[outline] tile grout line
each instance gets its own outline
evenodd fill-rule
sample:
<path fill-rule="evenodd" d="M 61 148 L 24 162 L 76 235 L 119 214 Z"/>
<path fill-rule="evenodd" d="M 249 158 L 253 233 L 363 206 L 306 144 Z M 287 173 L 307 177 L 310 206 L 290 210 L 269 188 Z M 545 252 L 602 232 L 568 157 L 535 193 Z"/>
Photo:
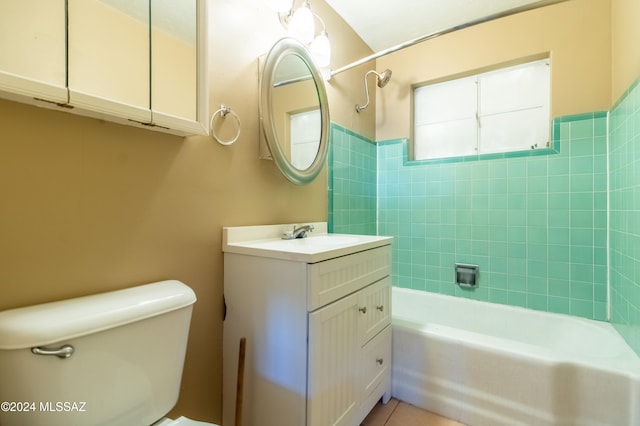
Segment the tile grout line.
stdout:
<path fill-rule="evenodd" d="M 399 401 L 398 402 L 393 409 L 388 417 L 385 421 L 383 426 L 384 426 L 388 425 L 395 412 L 402 403 L 403 402 Z"/>

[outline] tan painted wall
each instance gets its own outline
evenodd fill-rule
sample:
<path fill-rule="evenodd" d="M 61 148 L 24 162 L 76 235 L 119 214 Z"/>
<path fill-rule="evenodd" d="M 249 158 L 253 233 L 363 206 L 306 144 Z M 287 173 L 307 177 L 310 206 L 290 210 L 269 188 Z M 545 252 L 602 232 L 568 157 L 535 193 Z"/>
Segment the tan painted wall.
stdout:
<path fill-rule="evenodd" d="M 611 100 L 614 104 L 640 75 L 640 2 L 636 0 L 612 0 L 612 92 Z"/>
<path fill-rule="evenodd" d="M 393 76 L 386 88 L 378 89 L 377 122 L 377 141 L 410 136 L 410 85 L 550 51 L 552 60 L 552 117 L 588 112 L 608 110 L 611 105 L 611 0 L 572 0 L 566 2 L 493 21 L 442 36 L 378 59 L 377 66 L 378 70 L 393 69 Z"/>
<path fill-rule="evenodd" d="M 262 0 L 217 0 L 209 2 L 210 104 L 213 112 L 222 102 L 230 106 L 242 119 L 242 135 L 235 144 L 227 148 L 206 137 L 183 138 L 0 100 L 0 291 L 0 310 L 127 287 L 163 279 L 178 279 L 193 287 L 198 297 L 193 316 L 180 402 L 173 413 L 218 423 L 221 419 L 223 257 L 221 251 L 221 227 L 226 226 L 327 220 L 327 170 L 310 186 L 297 187 L 280 176 L 271 162 L 258 159 L 258 88 L 257 57 L 267 52 L 272 43 L 284 35 L 277 18 Z M 334 48 L 333 62 L 338 66 L 371 53 L 320 0 L 314 0 L 312 7 L 325 19 Z M 340 104 L 355 95 L 328 86 L 333 121 L 347 126 L 352 118 Z M 373 135 L 373 120 L 359 122 L 360 129 Z M 344 73 L 341 84 L 362 76 Z"/>

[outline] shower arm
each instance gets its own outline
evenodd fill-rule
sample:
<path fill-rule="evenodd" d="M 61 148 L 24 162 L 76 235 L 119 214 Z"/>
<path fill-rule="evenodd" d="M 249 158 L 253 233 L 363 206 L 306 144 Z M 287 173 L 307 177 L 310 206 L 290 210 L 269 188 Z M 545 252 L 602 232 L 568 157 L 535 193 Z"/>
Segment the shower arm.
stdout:
<path fill-rule="evenodd" d="M 365 74 L 364 81 L 366 97 L 366 103 L 362 105 L 356 104 L 355 109 L 358 113 L 368 107 L 370 100 L 369 92 L 368 87 L 368 83 L 367 78 L 369 74 L 375 74 L 379 78 L 380 76 L 381 75 L 374 70 L 370 70 Z"/>

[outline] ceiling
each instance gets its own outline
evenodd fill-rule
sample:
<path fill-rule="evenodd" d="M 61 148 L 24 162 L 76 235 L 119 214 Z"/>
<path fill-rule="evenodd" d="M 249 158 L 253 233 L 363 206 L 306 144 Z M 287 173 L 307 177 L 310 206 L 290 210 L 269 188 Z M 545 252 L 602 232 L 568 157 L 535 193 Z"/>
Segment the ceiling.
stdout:
<path fill-rule="evenodd" d="M 550 3 L 542 0 L 361 0 L 324 0 L 346 21 L 375 53 L 386 49 L 423 36 L 435 33 L 503 12 L 530 5 Z"/>

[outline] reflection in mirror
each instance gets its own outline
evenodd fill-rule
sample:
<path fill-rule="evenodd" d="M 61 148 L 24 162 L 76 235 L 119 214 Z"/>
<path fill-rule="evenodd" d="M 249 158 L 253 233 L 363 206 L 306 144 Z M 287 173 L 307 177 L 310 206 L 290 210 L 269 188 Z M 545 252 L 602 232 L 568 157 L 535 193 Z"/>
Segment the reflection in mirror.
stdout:
<path fill-rule="evenodd" d="M 328 105 L 324 82 L 306 47 L 294 39 L 284 37 L 273 46 L 266 59 L 260 81 L 260 117 L 268 147 L 274 161 L 285 177 L 293 183 L 304 184 L 311 182 L 320 172 L 326 160 L 329 118 Z"/>
<path fill-rule="evenodd" d="M 321 135 L 319 102 L 316 87 L 311 75 L 311 72 L 300 56 L 291 54 L 285 57 L 277 64 L 273 86 L 273 113 L 275 120 L 277 139 L 286 158 L 294 167 L 300 170 L 304 170 L 312 164 L 317 154 Z"/>
<path fill-rule="evenodd" d="M 291 149 L 290 158 L 292 165 L 298 169 L 303 170 L 310 167 L 317 155 L 320 136 L 321 117 L 319 108 L 304 112 L 296 113 L 290 115 L 290 141 Z"/>

